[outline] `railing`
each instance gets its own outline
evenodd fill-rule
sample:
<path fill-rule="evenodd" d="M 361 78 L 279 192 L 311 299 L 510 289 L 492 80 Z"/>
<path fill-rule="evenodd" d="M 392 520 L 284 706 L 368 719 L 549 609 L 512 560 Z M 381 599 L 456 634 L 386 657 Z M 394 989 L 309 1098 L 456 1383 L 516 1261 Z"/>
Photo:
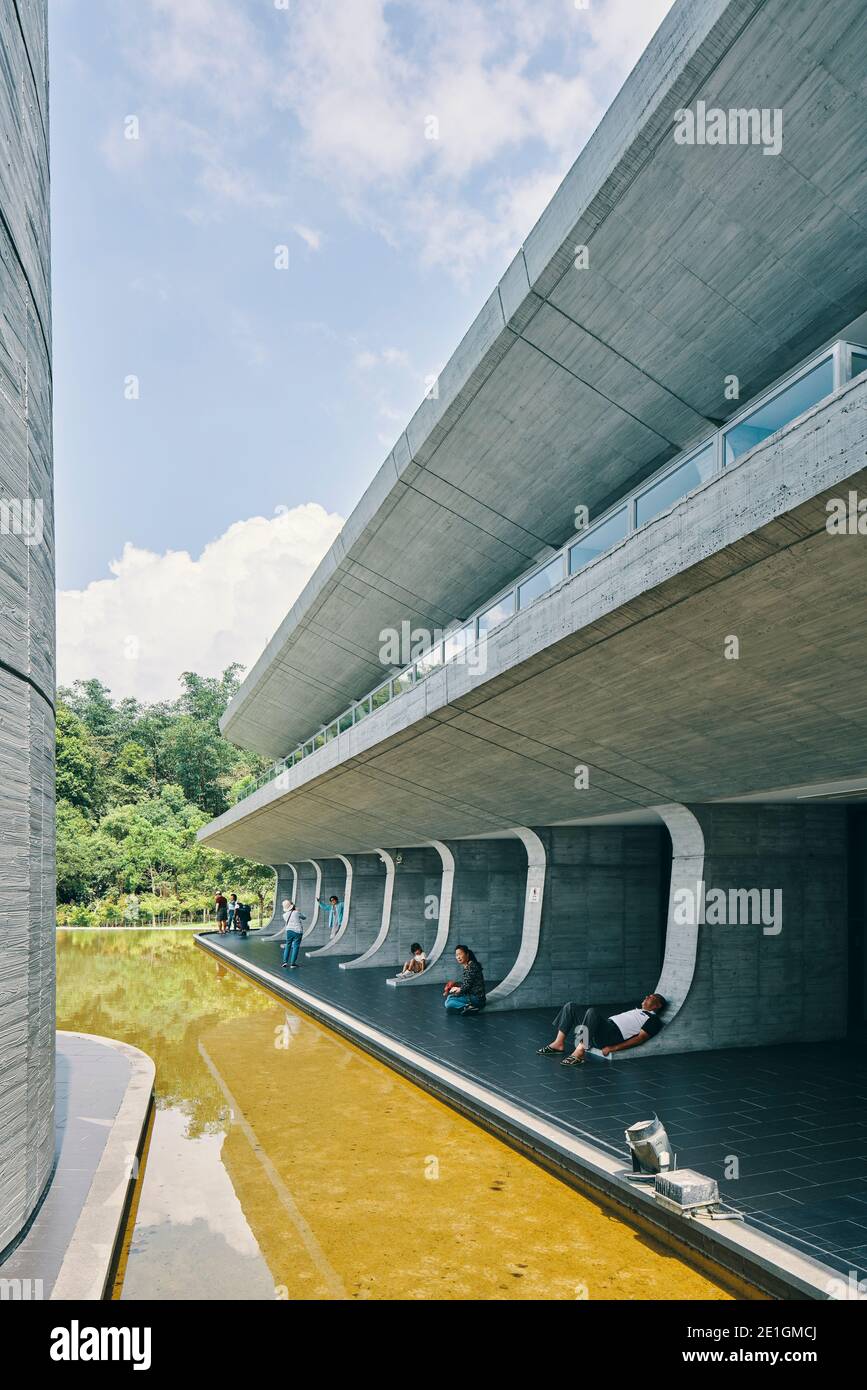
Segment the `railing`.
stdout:
<path fill-rule="evenodd" d="M 433 671 L 463 656 L 503 622 L 588 565 L 634 531 L 664 512 L 704 481 L 736 463 L 747 452 L 801 416 L 848 381 L 867 371 L 867 348 L 841 340 L 813 356 L 752 401 L 713 434 L 672 461 L 613 506 L 598 520 L 575 535 L 550 559 L 533 567 L 473 614 L 466 623 L 449 632 L 415 660 L 354 703 L 272 767 L 255 785 L 259 788 L 424 680 Z"/>

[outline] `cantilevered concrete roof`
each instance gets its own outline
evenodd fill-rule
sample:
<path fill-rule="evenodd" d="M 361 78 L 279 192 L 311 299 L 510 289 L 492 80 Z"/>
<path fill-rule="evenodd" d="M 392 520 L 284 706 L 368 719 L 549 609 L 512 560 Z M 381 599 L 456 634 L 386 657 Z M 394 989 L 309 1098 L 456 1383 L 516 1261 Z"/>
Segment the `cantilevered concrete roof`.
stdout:
<path fill-rule="evenodd" d="M 229 739 L 278 757 L 384 678 L 379 633 L 406 620 L 434 630 L 462 619 L 496 590 L 572 534 L 575 505 L 586 504 L 593 515 L 731 413 L 739 403 L 724 398 L 725 376 L 737 374 L 743 402 L 848 323 L 867 303 L 867 120 L 863 100 L 867 13 L 863 0 L 678 0 L 601 123 L 440 376 L 437 398 L 423 402 L 227 711 L 222 727 Z M 778 108 L 783 112 L 783 152 L 767 156 L 761 146 L 682 146 L 673 140 L 674 112 L 702 99 L 710 106 Z M 575 269 L 575 247 L 589 246 L 589 269 Z"/>
<path fill-rule="evenodd" d="M 867 650 L 863 637 L 863 596 L 867 589 L 867 545 L 862 535 L 828 533 L 826 499 L 867 493 L 867 378 L 865 374 L 675 505 L 489 635 L 487 671 L 478 677 L 467 664 L 449 664 L 204 827 L 199 838 L 228 853 L 274 863 L 501 832 L 510 828 L 613 817 L 621 820 L 668 802 L 811 796 L 867 785 Z M 731 637 L 739 639 L 737 660 L 725 656 Z M 578 767 L 589 768 L 589 778 L 575 785 Z"/>

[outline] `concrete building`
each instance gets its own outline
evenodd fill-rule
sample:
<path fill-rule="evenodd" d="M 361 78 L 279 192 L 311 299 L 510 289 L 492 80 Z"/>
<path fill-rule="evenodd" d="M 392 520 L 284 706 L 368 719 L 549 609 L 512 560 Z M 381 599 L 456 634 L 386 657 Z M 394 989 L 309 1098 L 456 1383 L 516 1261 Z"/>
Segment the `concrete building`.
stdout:
<path fill-rule="evenodd" d="M 447 978 L 455 941 L 468 940 L 485 960 L 493 1009 L 628 999 L 655 986 L 671 1000 L 663 1035 L 623 1059 L 663 1052 L 839 1038 L 865 1021 L 864 936 L 867 659 L 860 616 L 867 578 L 867 120 L 863 106 L 867 13 L 859 0 L 679 0 L 231 704 L 222 725 L 228 738 L 278 760 L 264 784 L 201 833 L 206 844 L 271 865 L 308 912 L 309 948 L 328 951 L 347 969 L 393 968 L 422 933 L 434 968 L 398 989 L 423 989 Z M 323 936 L 313 903 L 332 890 L 347 901 L 341 938 Z"/>
<path fill-rule="evenodd" d="M 0 603 L 0 891 L 3 907 L 0 923 L 0 1253 L 10 1244 L 36 1207 L 51 1173 L 54 1157 L 54 687 L 55 683 L 54 560 L 52 479 L 47 37 L 45 0 L 22 5 L 3 0 L 0 4 L 0 123 L 6 155 L 0 163 Z"/>

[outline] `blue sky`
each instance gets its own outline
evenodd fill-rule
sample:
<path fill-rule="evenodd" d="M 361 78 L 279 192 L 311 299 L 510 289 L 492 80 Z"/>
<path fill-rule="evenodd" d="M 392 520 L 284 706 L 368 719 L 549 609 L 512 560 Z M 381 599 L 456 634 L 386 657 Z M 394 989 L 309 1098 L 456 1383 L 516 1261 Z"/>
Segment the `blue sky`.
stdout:
<path fill-rule="evenodd" d="M 572 0 L 396 0 L 286 0 L 50 0 L 55 412 L 60 680 L 97 673 L 119 694 L 168 697 L 184 667 L 213 672 L 232 659 L 253 661 L 353 506 L 589 135 L 668 7 L 670 0 L 592 0 L 585 11 Z M 275 247 L 288 247 L 289 269 L 275 269 Z M 138 377 L 139 399 L 125 399 L 125 381 Z"/>

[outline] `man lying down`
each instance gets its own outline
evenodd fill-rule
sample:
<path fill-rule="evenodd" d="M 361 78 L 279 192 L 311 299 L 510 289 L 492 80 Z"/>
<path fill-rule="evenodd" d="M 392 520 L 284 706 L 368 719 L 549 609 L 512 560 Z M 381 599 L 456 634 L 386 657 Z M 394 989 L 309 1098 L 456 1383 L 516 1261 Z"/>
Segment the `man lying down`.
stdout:
<path fill-rule="evenodd" d="M 661 995 L 654 993 L 646 996 L 639 1007 L 609 1016 L 596 1007 L 585 1009 L 572 1001 L 564 1004 L 553 1023 L 557 1031 L 554 1041 L 539 1049 L 538 1056 L 562 1056 L 561 1066 L 573 1066 L 582 1063 L 589 1048 L 599 1049 L 606 1058 L 616 1052 L 636 1047 L 658 1034 L 663 1026 L 660 1016 L 666 1006 L 666 1001 Z M 567 1036 L 574 1031 L 575 1047 L 573 1052 L 565 1057 Z"/>

